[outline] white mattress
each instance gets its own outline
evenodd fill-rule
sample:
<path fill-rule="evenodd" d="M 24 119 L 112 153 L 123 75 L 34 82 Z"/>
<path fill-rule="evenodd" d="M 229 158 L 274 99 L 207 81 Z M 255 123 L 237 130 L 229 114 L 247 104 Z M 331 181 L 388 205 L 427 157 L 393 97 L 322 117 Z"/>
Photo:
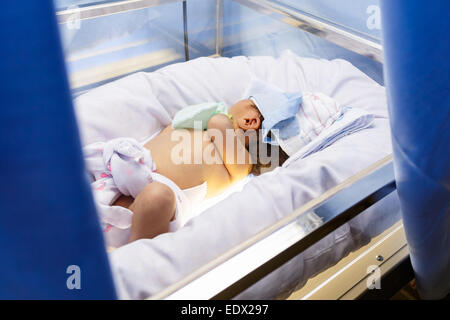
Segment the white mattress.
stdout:
<path fill-rule="evenodd" d="M 113 251 L 109 256 L 119 298 L 145 298 L 158 292 L 222 253 L 275 222 L 285 215 L 392 152 L 387 115 L 385 89 L 343 59 L 330 61 L 300 58 L 287 51 L 278 60 L 270 57 L 201 58 L 185 63 L 172 65 L 152 73 L 138 73 L 98 88 L 76 99 L 76 108 L 83 144 L 127 135 L 142 141 L 170 122 L 175 112 L 186 105 L 210 101 L 224 101 L 228 106 L 243 98 L 253 76 L 289 91 L 319 91 L 331 96 L 343 104 L 368 110 L 377 116 L 372 127 L 342 138 L 324 150 L 255 178 L 245 185 L 242 191 L 234 193 L 202 213 L 176 232 L 164 234 L 150 240 L 140 240 Z M 238 298 L 255 299 L 282 298 L 305 283 L 312 276 L 337 262 L 351 251 L 358 248 L 400 219 L 397 197 L 394 193 L 334 232 L 241 294 Z"/>

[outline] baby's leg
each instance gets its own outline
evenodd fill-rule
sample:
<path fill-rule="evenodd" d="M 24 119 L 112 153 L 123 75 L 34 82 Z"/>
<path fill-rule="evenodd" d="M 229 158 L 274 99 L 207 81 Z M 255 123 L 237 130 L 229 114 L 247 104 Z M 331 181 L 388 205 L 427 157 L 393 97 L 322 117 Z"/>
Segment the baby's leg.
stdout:
<path fill-rule="evenodd" d="M 152 182 L 141 191 L 129 208 L 133 213 L 131 232 L 129 242 L 144 238 L 153 238 L 160 234 L 165 233 L 169 231 L 169 224 L 174 216 L 176 205 L 176 200 L 173 191 L 167 186 L 158 182 Z"/>

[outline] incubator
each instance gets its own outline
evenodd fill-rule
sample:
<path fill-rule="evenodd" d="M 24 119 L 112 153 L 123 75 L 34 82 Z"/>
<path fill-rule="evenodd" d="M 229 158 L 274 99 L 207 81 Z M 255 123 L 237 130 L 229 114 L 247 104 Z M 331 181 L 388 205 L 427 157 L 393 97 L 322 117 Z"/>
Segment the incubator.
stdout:
<path fill-rule="evenodd" d="M 75 123 L 69 122 L 75 132 L 79 129 L 70 161 L 80 161 L 74 165 L 76 170 L 84 170 L 76 150 L 92 143 L 126 136 L 144 142 L 170 123 L 176 113 L 184 107 L 210 101 L 222 101 L 227 107 L 247 96 L 254 79 L 262 80 L 287 92 L 320 92 L 335 99 L 346 108 L 342 120 L 337 115 L 330 131 L 324 130 L 321 142 L 294 151 L 283 165 L 257 177 L 251 176 L 218 197 L 204 201 L 178 231 L 160 235 L 153 239 L 143 239 L 112 249 L 106 255 L 90 193 L 82 174 L 73 184 L 81 185 L 80 208 L 90 218 L 79 230 L 86 227 L 87 239 L 96 245 L 84 250 L 85 240 L 74 250 L 85 271 L 94 264 L 81 257 L 96 255 L 98 271 L 104 270 L 98 291 L 92 291 L 92 297 L 131 299 L 349 299 L 388 298 L 396 289 L 394 283 L 406 283 L 416 276 L 424 297 L 440 297 L 449 290 L 448 257 L 448 224 L 448 189 L 436 170 L 430 185 L 439 184 L 435 202 L 437 215 L 427 218 L 427 230 L 420 230 L 414 214 L 405 217 L 404 210 L 415 211 L 407 204 L 413 192 L 401 175 L 406 139 L 399 131 L 392 130 L 394 110 L 400 96 L 384 88 L 400 78 L 394 59 L 400 59 L 390 33 L 395 31 L 395 15 L 401 8 L 371 0 L 302 0 L 97 0 L 52 0 L 60 38 L 68 87 L 73 101 Z M 428 251 L 426 259 L 434 260 L 438 266 L 431 270 L 424 266 L 424 250 L 438 243 L 434 250 Z M 391 19 L 382 28 L 381 20 L 383 5 Z M 438 156 L 448 160 L 448 150 Z M 76 226 L 74 218 L 69 221 L 59 221 Z M 382 43 L 392 45 L 386 53 Z M 448 114 L 448 105 L 439 110 Z M 65 256 L 59 264 L 65 265 L 68 260 Z M 448 128 L 444 126 L 444 136 L 448 137 Z M 418 237 L 412 233 L 418 232 L 426 236 Z M 59 92 L 69 95 L 63 87 Z M 77 242 L 76 233 L 70 241 Z M 76 291 L 67 296 L 76 297 Z"/>

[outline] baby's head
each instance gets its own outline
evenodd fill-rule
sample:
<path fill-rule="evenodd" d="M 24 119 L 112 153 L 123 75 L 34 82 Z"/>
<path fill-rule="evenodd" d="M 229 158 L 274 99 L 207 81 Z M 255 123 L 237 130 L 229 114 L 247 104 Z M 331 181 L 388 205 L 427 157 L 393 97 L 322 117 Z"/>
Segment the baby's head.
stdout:
<path fill-rule="evenodd" d="M 241 100 L 228 109 L 228 113 L 232 116 L 233 125 L 235 130 L 240 129 L 246 132 L 245 135 L 245 144 L 249 151 L 254 163 L 252 168 L 252 172 L 254 175 L 258 175 L 265 171 L 271 170 L 275 167 L 280 165 L 286 161 L 288 157 L 279 146 L 270 146 L 262 142 L 259 130 L 264 119 L 262 115 L 252 100 L 249 99 L 245 100 Z"/>
<path fill-rule="evenodd" d="M 245 131 L 250 130 L 258 130 L 261 126 L 262 120 L 262 116 L 258 109 L 255 105 L 251 99 L 245 99 L 247 100 L 242 100 L 238 102 L 229 108 L 228 112 L 232 117 L 233 124 L 235 129 L 241 129 Z"/>

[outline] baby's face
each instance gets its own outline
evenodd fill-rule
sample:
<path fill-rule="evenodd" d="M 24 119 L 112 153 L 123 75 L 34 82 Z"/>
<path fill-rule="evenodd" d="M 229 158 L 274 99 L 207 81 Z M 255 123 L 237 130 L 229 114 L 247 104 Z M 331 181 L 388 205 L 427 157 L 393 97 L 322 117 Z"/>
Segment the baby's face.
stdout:
<path fill-rule="evenodd" d="M 232 115 L 232 119 L 235 129 L 241 129 L 245 131 L 250 130 L 256 130 L 260 128 L 261 124 L 261 114 L 257 108 L 251 100 L 247 99 L 246 100 L 242 100 L 238 102 L 228 109 L 228 113 Z"/>

